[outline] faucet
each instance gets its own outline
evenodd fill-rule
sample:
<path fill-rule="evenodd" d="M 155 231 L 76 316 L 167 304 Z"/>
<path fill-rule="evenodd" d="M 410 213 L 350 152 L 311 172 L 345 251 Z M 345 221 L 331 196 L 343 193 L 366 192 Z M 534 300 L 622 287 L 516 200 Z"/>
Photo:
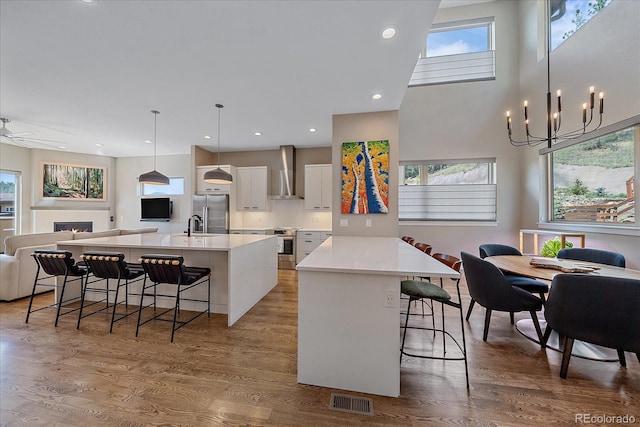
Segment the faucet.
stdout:
<path fill-rule="evenodd" d="M 190 237 L 191 235 L 191 219 L 194 218 L 196 222 L 201 222 L 202 220 L 202 219 L 199 215 L 195 214 L 188 218 L 187 236 Z M 194 225 L 195 227 L 195 223 L 194 221 Z"/>

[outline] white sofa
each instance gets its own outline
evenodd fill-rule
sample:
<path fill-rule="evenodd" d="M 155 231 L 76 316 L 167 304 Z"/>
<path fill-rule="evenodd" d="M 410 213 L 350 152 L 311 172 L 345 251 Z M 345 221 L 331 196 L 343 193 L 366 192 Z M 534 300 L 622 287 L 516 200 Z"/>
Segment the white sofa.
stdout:
<path fill-rule="evenodd" d="M 31 255 L 35 249 L 55 249 L 58 241 L 83 239 L 97 237 L 103 237 L 130 234 L 148 233 L 157 232 L 157 228 L 145 228 L 133 230 L 124 230 L 116 229 L 99 232 L 79 232 L 65 231 L 46 233 L 27 234 L 7 237 L 4 243 L 5 247 L 4 254 L 0 254 L 0 301 L 9 301 L 30 296 L 32 291 L 37 269 L 37 264 Z M 47 288 L 41 288 L 44 292 Z"/>

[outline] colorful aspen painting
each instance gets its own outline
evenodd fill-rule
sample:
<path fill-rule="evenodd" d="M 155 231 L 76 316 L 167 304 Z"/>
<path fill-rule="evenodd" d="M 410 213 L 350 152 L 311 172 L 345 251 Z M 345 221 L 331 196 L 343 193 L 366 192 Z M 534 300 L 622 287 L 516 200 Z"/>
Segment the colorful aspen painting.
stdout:
<path fill-rule="evenodd" d="M 341 214 L 365 214 L 388 213 L 389 169 L 389 143 L 387 139 L 378 141 L 356 142 L 346 142 L 342 144 L 342 175 Z"/>

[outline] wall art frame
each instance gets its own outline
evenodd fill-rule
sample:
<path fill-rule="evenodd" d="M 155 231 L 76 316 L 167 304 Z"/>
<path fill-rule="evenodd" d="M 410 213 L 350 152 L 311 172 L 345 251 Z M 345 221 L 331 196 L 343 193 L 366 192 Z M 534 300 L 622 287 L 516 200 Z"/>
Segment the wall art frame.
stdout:
<path fill-rule="evenodd" d="M 388 140 L 348 142 L 342 143 L 341 198 L 341 214 L 387 214 L 389 201 L 389 156 L 390 148 Z"/>
<path fill-rule="evenodd" d="M 56 200 L 85 201 L 106 201 L 106 182 L 107 168 L 103 166 L 95 166 L 48 162 L 40 162 L 40 193 L 41 199 Z"/>

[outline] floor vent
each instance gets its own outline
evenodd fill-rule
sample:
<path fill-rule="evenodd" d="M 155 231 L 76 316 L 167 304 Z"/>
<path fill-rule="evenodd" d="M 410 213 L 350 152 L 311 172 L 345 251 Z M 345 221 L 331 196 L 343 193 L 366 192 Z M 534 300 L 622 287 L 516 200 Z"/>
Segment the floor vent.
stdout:
<path fill-rule="evenodd" d="M 372 399 L 332 393 L 330 402 L 329 409 L 334 410 L 363 415 L 373 416 L 373 404 Z"/>

